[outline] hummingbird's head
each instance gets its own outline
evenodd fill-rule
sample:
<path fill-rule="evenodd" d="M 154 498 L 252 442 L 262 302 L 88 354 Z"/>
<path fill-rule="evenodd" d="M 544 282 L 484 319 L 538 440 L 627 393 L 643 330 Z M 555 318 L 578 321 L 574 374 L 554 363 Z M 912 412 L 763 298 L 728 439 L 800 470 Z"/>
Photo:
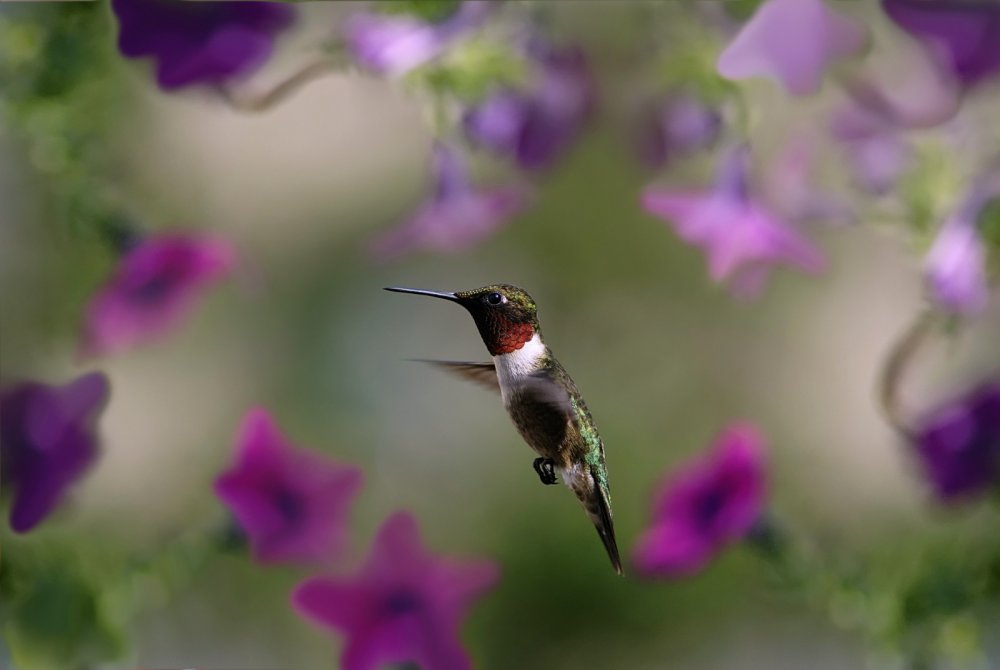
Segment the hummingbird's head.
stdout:
<path fill-rule="evenodd" d="M 456 302 L 466 308 L 472 316 L 487 348 L 492 356 L 510 353 L 519 349 L 539 331 L 536 303 L 525 291 L 513 285 L 495 284 L 472 290 L 455 292 L 438 292 L 404 288 L 387 288 L 386 290 L 441 298 Z"/>

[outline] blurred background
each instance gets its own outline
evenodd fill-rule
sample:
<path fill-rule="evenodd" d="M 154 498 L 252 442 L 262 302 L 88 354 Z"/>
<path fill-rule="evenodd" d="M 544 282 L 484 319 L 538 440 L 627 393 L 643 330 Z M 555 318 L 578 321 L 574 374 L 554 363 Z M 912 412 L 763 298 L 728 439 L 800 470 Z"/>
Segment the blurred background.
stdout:
<path fill-rule="evenodd" d="M 759 424 L 767 439 L 770 507 L 774 516 L 835 559 L 868 561 L 888 580 L 911 561 L 960 549 L 968 538 L 996 532 L 998 514 L 980 507 L 943 511 L 933 505 L 913 457 L 880 416 L 874 389 L 884 355 L 924 302 L 919 246 L 892 222 L 865 220 L 849 226 L 814 226 L 809 234 L 828 255 L 828 271 L 816 278 L 778 271 L 757 300 L 739 301 L 708 280 L 703 255 L 639 207 L 638 194 L 646 184 L 702 185 L 711 165 L 697 160 L 654 178 L 635 161 L 623 122 L 636 45 L 648 27 L 637 2 L 546 2 L 545 16 L 554 35 L 584 46 L 595 70 L 602 101 L 586 132 L 554 169 L 524 177 L 534 189 L 533 205 L 483 245 L 458 255 L 419 253 L 382 263 L 366 252 L 371 238 L 407 217 L 429 189 L 432 136 L 420 98 L 395 81 L 348 70 L 314 81 L 267 114 L 239 113 L 206 92 L 163 93 L 142 64 L 117 57 L 108 7 L 92 9 L 90 63 L 101 68 L 75 106 L 50 111 L 98 136 L 102 175 L 148 232 L 178 228 L 221 232 L 236 243 L 243 261 L 235 279 L 212 292 L 184 327 L 168 338 L 108 360 L 80 361 L 75 344 L 84 303 L 112 268 L 115 254 L 100 234 L 64 224 L 59 214 L 59 146 L 44 151 L 11 126 L 0 128 L 0 364 L 4 382 L 25 378 L 62 381 L 91 368 L 107 372 L 113 396 L 101 423 L 103 457 L 55 518 L 28 537 L 3 536 L 3 554 L 73 547 L 58 563 L 113 573 L 127 556 L 146 555 L 226 518 L 210 484 L 230 461 L 237 424 L 250 406 L 267 407 L 293 442 L 363 467 L 367 481 L 353 512 L 353 563 L 363 557 L 375 527 L 394 509 L 412 509 L 431 548 L 452 555 L 494 557 L 503 567 L 502 583 L 475 607 L 462 632 L 478 668 L 859 668 L 876 655 L 851 628 L 851 603 L 817 607 L 771 588 L 756 555 L 737 547 L 687 582 L 649 583 L 616 577 L 578 504 L 563 488 L 539 486 L 527 450 L 495 396 L 407 359 L 485 360 L 486 352 L 467 313 L 447 303 L 385 293 L 384 285 L 460 291 L 499 281 L 523 286 L 536 299 L 546 340 L 582 389 L 606 444 L 618 535 L 624 554 L 648 521 L 651 490 L 665 471 L 704 449 L 726 423 L 740 418 Z M 302 572 L 254 565 L 243 554 L 219 554 L 175 588 L 140 585 L 147 606 L 133 617 L 128 664 L 146 667 L 333 667 L 339 642 L 294 615 L 286 597 Z M 997 304 L 984 317 L 929 353 L 907 385 L 913 406 L 928 407 L 1000 363 Z M 744 85 L 756 118 L 748 138 L 760 156 L 776 156 L 793 130 L 810 133 L 821 107 L 838 94 L 830 89 L 804 103 L 776 94 L 771 82 Z M 293 33 L 249 86 L 262 88 L 298 67 L 307 48 L 357 8 L 350 3 L 306 3 Z M 901 50 L 905 41 L 865 2 L 842 7 Z M 665 23 L 681 33 L 694 10 L 678 3 Z M 1000 663 L 1000 630 L 986 628 L 983 640 L 994 665 Z M 1000 97 L 995 85 L 969 104 L 997 111 Z M 855 199 L 834 164 L 830 187 Z M 476 170 L 493 175 L 500 168 L 480 156 Z"/>

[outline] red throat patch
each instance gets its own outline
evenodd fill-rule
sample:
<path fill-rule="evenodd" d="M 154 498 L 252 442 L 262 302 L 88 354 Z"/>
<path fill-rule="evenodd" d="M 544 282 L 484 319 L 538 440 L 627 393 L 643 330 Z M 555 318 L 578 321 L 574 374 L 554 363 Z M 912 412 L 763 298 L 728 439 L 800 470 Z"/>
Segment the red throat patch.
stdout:
<path fill-rule="evenodd" d="M 506 323 L 503 327 L 497 337 L 495 342 L 490 350 L 490 354 L 494 356 L 511 353 L 522 348 L 534 335 L 534 330 L 530 323 Z"/>

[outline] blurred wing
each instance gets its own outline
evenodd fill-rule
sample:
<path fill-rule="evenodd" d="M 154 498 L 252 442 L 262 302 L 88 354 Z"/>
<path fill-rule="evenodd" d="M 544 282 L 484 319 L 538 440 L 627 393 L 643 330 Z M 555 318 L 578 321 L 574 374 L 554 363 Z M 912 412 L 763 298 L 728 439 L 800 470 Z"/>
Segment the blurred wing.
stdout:
<path fill-rule="evenodd" d="M 518 381 L 512 391 L 518 398 L 518 402 L 510 407 L 511 414 L 516 415 L 515 422 L 522 426 L 529 426 L 530 436 L 524 435 L 533 446 L 543 445 L 547 448 L 555 448 L 564 443 L 568 432 L 572 429 L 578 432 L 580 427 L 569 392 L 560 384 L 552 378 L 548 371 L 541 371 Z"/>
<path fill-rule="evenodd" d="M 419 362 L 424 362 L 478 384 L 484 387 L 499 393 L 500 388 L 494 363 L 480 363 L 452 361 L 422 360 Z"/>
<path fill-rule="evenodd" d="M 516 389 L 524 397 L 529 398 L 535 403 L 562 417 L 562 421 L 577 422 L 570 395 L 565 387 L 553 380 L 546 370 L 537 373 L 527 376 L 517 384 Z"/>

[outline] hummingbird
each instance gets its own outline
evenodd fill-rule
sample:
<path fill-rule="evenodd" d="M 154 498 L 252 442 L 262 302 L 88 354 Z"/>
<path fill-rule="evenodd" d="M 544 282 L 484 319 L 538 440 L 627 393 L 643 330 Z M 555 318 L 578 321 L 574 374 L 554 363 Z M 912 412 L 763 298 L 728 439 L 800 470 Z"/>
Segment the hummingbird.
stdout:
<path fill-rule="evenodd" d="M 457 303 L 470 313 L 493 362 L 425 361 L 498 392 L 511 419 L 523 439 L 539 456 L 533 460 L 533 468 L 544 485 L 557 484 L 557 473 L 580 501 L 594 525 L 617 574 L 623 573 L 614 531 L 604 445 L 582 396 L 573 380 L 543 341 L 535 302 L 523 289 L 507 284 L 496 284 L 468 291 L 444 292 L 388 286 L 387 291 L 435 297 Z"/>

